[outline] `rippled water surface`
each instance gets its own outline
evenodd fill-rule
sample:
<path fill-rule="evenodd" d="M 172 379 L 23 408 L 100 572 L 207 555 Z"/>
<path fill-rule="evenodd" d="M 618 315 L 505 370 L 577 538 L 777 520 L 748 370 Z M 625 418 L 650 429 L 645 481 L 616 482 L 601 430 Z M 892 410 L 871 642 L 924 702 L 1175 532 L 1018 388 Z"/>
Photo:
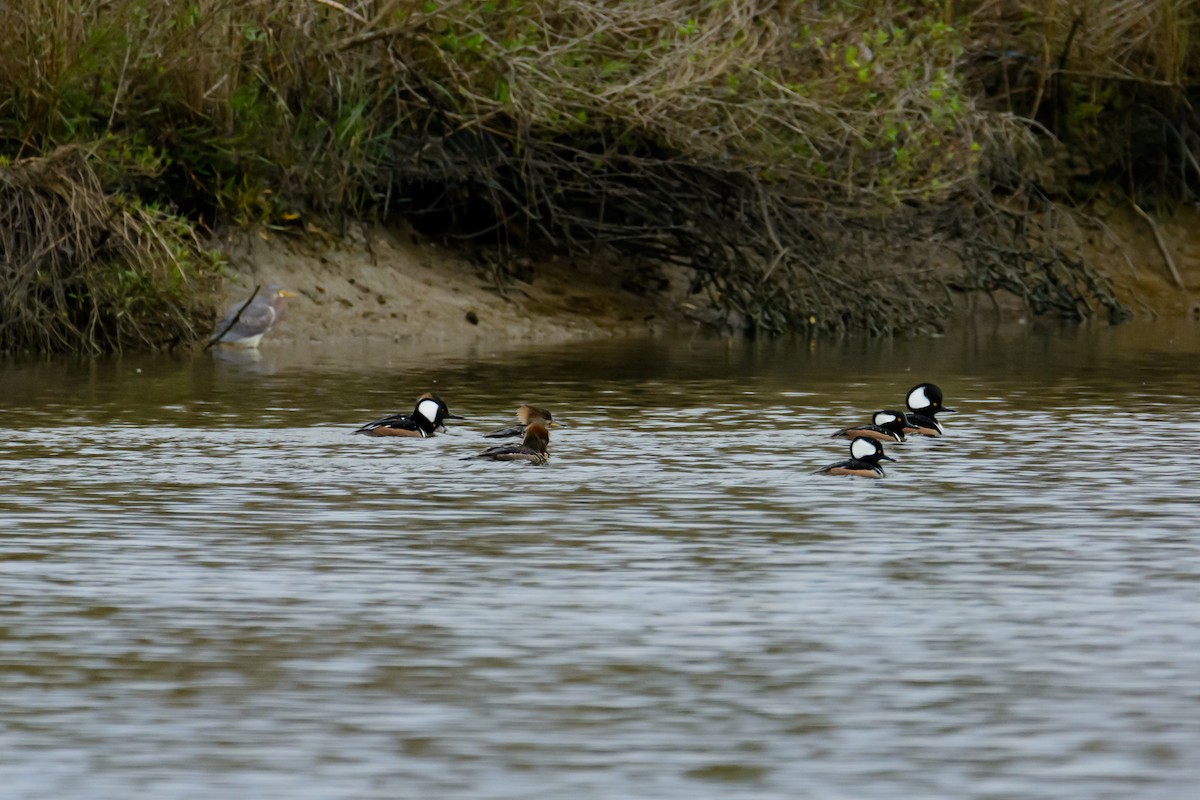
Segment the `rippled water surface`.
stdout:
<path fill-rule="evenodd" d="M 832 343 L 651 340 L 492 352 L 415 352 L 406 347 L 271 349 L 255 362 L 214 356 L 0 362 L 0 794 L 5 798 L 1063 798 L 1185 798 L 1200 781 L 1200 327 L 1157 324 L 1047 332 L 970 330 L 936 340 Z M 885 481 L 815 477 L 811 471 L 846 457 L 846 445 L 827 436 L 883 407 L 902 407 L 906 389 L 928 379 L 945 389 L 947 437 L 895 445 Z M 465 461 L 523 400 L 547 405 L 569 427 L 555 431 L 548 466 Z M 370 439 L 349 432 L 384 412 L 405 411 L 429 388 L 467 419 L 432 440 Z"/>

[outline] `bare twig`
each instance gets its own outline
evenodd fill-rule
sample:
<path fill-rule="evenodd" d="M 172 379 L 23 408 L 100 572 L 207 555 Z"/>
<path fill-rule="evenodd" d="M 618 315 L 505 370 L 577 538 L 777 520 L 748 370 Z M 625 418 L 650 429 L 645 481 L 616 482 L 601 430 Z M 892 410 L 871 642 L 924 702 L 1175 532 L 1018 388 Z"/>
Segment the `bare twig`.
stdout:
<path fill-rule="evenodd" d="M 204 351 L 208 351 L 212 347 L 227 333 L 235 326 L 248 306 L 252 303 L 255 298 L 260 291 L 261 285 L 256 285 L 253 292 L 232 317 L 227 325 L 219 332 L 212 336 L 204 348 Z"/>
<path fill-rule="evenodd" d="M 1134 199 L 1130 198 L 1131 208 L 1147 223 L 1151 230 L 1171 276 L 1177 287 L 1181 289 L 1186 288 L 1175 262 L 1155 220 L 1145 211 L 1141 208 Z"/>
<path fill-rule="evenodd" d="M 360 23 L 367 24 L 367 19 L 357 12 L 334 0 L 314 0 L 314 2 L 333 8 Z"/>

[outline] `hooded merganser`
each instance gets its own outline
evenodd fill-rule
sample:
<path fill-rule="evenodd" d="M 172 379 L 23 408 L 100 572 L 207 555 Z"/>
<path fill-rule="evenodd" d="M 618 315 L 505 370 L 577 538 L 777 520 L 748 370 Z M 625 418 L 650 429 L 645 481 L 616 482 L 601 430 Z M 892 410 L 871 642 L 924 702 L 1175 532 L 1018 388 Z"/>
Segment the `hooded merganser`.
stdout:
<path fill-rule="evenodd" d="M 830 465 L 814 473 L 819 474 L 843 476 L 857 476 L 873 478 L 884 478 L 886 474 L 878 462 L 884 460 L 895 461 L 891 457 L 885 456 L 881 442 L 877 440 L 863 437 L 859 437 L 852 440 L 850 444 L 851 459 Z"/>
<path fill-rule="evenodd" d="M 905 438 L 904 432 L 906 424 L 905 415 L 892 410 L 881 410 L 874 413 L 872 424 L 843 429 L 833 434 L 831 438 L 844 438 L 853 439 L 859 437 L 863 437 L 885 441 L 904 442 Z"/>
<path fill-rule="evenodd" d="M 907 395 L 906 404 L 913 413 L 906 415 L 908 423 L 904 429 L 904 433 L 913 433 L 934 437 L 942 435 L 944 430 L 935 417 L 938 412 L 954 413 L 955 409 L 944 407 L 943 402 L 943 394 L 939 387 L 930 383 L 922 383 L 912 388 Z"/>
<path fill-rule="evenodd" d="M 445 419 L 463 419 L 462 417 L 451 414 L 445 402 L 439 397 L 431 393 L 426 393 L 419 397 L 411 415 L 393 414 L 366 424 L 353 433 L 374 436 L 402 436 L 426 438 L 432 436 L 438 428 L 446 430 L 443 423 Z"/>
<path fill-rule="evenodd" d="M 540 421 L 533 421 L 527 425 L 520 445 L 511 444 L 492 447 L 474 456 L 468 457 L 462 460 L 483 459 L 498 461 L 524 461 L 535 465 L 547 463 L 549 456 L 548 448 L 549 440 L 549 432 L 545 424 Z"/>
<path fill-rule="evenodd" d="M 522 436 L 527 426 L 535 422 L 540 422 L 548 428 L 563 427 L 559 423 L 553 422 L 552 413 L 545 409 L 527 404 L 522 404 L 517 410 L 518 425 L 511 426 L 484 434 L 484 438 L 502 438 Z"/>
<path fill-rule="evenodd" d="M 208 347 L 219 344 L 252 349 L 257 348 L 264 335 L 274 327 L 283 317 L 286 307 L 286 299 L 298 295 L 277 285 L 271 285 L 261 294 L 256 292 L 250 300 L 230 307 L 225 317 L 216 325 Z"/>

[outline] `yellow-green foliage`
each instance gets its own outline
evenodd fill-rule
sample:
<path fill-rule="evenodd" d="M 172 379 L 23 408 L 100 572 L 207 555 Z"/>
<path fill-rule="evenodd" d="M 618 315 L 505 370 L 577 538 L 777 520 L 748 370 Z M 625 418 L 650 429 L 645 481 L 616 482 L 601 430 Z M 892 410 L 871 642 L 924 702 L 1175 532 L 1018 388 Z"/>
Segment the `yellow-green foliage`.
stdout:
<path fill-rule="evenodd" d="M 212 205 L 241 218 L 268 219 L 288 191 L 310 206 L 369 205 L 375 172 L 396 126 L 424 125 L 431 114 L 448 115 L 464 126 L 483 127 L 499 120 L 536 135 L 559 136 L 600 128 L 698 158 L 726 161 L 759 170 L 764 177 L 808 180 L 839 194 L 868 192 L 882 199 L 943 192 L 970 178 L 978 116 L 954 72 L 960 35 L 935 17 L 882 4 L 869 13 L 844 4 L 660 0 L 521 0 L 323 4 L 309 0 L 189 0 L 157 2 L 146 0 L 12 0 L 0 14 L 0 26 L 14 33 L 0 54 L 0 88 L 6 107 L 0 123 L 7 152 L 19 154 L 113 132 L 159 150 L 168 161 L 167 175 L 183 187 L 181 201 Z"/>
<path fill-rule="evenodd" d="M 989 90 L 1017 113 L 1036 116 L 1061 135 L 1107 149 L 1115 127 L 1132 136 L 1125 110 L 1135 101 L 1170 111 L 1196 83 L 1200 48 L 1192 47 L 1198 11 L 1186 0 L 1022 3 L 770 2 L 759 0 L 376 0 L 9 0 L 0 10 L 0 30 L 9 31 L 0 54 L 0 134 L 6 156 L 34 155 L 58 144 L 114 134 L 161 153 L 166 169 L 152 187 L 189 207 L 264 222 L 298 204 L 326 213 L 365 210 L 382 199 L 380 167 L 398 156 L 394 141 L 437 120 L 467 129 L 502 131 L 518 146 L 522 136 L 607 135 L 707 161 L 742 166 L 769 180 L 794 180 L 832 197 L 888 204 L 899 199 L 937 200 L 973 181 L 989 144 L 1021 137 L 1023 127 L 996 109 L 974 81 L 982 64 L 1021 72 Z"/>
<path fill-rule="evenodd" d="M 747 167 L 772 180 L 800 180 L 834 194 L 883 200 L 944 193 L 972 178 L 976 129 L 983 122 L 954 72 L 960 35 L 936 18 L 886 3 L 874 11 L 827 3 L 766 3 L 750 0 L 699 3 L 668 0 L 618 3 L 595 0 L 560 2 L 500 2 L 441 5 L 438 15 L 414 24 L 414 53 L 433 80 L 451 88 L 452 108 L 466 120 L 504 114 L 526 129 L 565 136 L 602 128 L 696 158 Z M 420 50 L 420 44 L 436 44 L 441 61 Z"/>
<path fill-rule="evenodd" d="M 479 230 L 537 229 L 546 241 L 579 245 L 673 227 L 674 244 L 655 242 L 650 254 L 685 261 L 695 243 L 682 234 L 713 223 L 692 213 L 706 190 L 736 216 L 711 255 L 729 259 L 729 271 L 700 279 L 753 319 L 808 319 L 833 300 L 812 289 L 825 221 L 870 218 L 875 229 L 898 208 L 987 202 L 994 179 L 1022 192 L 1033 175 L 1054 190 L 1071 192 L 1072 182 L 1047 179 L 1054 173 L 1164 189 L 1173 197 L 1193 197 L 1200 180 L 1194 98 L 1200 67 L 1200 47 L 1194 46 L 1200 10 L 1191 0 L 900 2 L 837 0 L 8 0 L 0 6 L 0 158 L 15 162 L 76 144 L 102 155 L 93 167 L 105 193 L 141 201 L 207 228 L 221 222 L 283 224 L 303 213 L 335 218 L 385 214 L 398 205 L 409 212 L 432 197 L 462 197 Z M 616 202 L 652 182 L 672 178 L 696 191 L 694 198 L 660 190 L 651 203 Z M 808 217 L 812 231 L 787 234 Z"/>

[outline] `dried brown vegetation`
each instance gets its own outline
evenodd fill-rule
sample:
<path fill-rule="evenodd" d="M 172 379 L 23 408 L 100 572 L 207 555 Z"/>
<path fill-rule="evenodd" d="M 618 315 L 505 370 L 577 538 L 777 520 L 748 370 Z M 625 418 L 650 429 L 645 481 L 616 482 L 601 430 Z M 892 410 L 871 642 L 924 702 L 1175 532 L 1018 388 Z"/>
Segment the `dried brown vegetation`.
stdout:
<path fill-rule="evenodd" d="M 0 28 L 14 32 L 0 53 L 0 151 L 17 160 L 47 154 L 60 144 L 102 142 L 122 165 L 152 162 L 155 168 L 105 170 L 102 193 L 165 203 L 193 226 L 235 222 L 276 226 L 405 215 L 426 232 L 506 256 L 518 253 L 614 251 L 650 271 L 662 261 L 690 266 L 694 290 L 707 296 L 730 324 L 756 330 L 907 330 L 940 326 L 957 291 L 1013 291 L 1035 312 L 1082 317 L 1122 311 L 1103 278 L 1077 254 L 1073 237 L 1058 237 L 1064 204 L 1110 192 L 1144 205 L 1193 200 L 1200 185 L 1195 98 L 1200 59 L 1192 42 L 1200 14 L 1191 2 L 1015 0 L 905 5 L 899 3 L 646 0 L 359 0 L 196 0 L 147 4 L 133 0 L 14 0 L 0 8 Z M 58 334 L 40 338 L 54 348 L 67 346 Z"/>
<path fill-rule="evenodd" d="M 196 338 L 195 317 L 209 312 L 212 273 L 203 266 L 212 262 L 200 249 L 189 227 L 167 214 L 106 192 L 88 152 L 68 145 L 40 158 L 20 159 L 0 169 L 0 350 L 104 352 L 126 348 L 159 348 Z"/>

